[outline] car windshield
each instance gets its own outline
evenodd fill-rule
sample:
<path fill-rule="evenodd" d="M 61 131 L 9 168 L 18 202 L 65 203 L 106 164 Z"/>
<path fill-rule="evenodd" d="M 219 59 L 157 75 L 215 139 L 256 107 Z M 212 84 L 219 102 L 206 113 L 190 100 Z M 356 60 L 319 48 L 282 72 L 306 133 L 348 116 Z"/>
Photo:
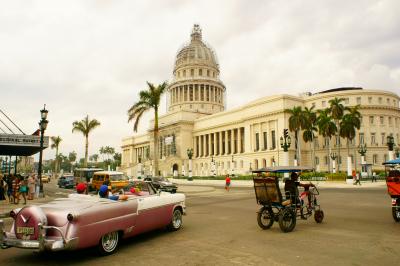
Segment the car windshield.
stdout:
<path fill-rule="evenodd" d="M 115 175 L 110 175 L 110 180 L 113 181 L 123 181 L 128 180 L 128 177 L 122 174 L 119 174 Z"/>
<path fill-rule="evenodd" d="M 161 182 L 162 181 L 167 182 L 168 180 L 166 178 L 162 177 L 153 177 L 153 181 L 157 182 Z"/>

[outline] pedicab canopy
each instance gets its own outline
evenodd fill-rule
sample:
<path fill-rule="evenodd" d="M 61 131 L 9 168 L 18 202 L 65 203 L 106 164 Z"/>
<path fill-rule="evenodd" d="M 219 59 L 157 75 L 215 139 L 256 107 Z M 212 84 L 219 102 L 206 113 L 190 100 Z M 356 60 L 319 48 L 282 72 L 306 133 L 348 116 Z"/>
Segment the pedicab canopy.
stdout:
<path fill-rule="evenodd" d="M 287 173 L 298 172 L 309 171 L 313 171 L 313 169 L 312 167 L 302 166 L 276 166 L 274 167 L 268 167 L 262 168 L 255 170 L 251 171 L 254 173 L 272 172 L 275 173 Z"/>
<path fill-rule="evenodd" d="M 400 158 L 398 158 L 396 159 L 387 161 L 382 164 L 384 165 L 393 165 L 400 164 Z"/>

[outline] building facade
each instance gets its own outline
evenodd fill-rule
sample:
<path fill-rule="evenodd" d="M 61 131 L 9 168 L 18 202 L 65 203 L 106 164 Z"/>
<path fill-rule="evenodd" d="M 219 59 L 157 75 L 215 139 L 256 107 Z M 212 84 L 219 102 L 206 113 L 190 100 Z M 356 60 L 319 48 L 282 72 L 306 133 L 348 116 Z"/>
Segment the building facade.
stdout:
<path fill-rule="evenodd" d="M 195 25 L 192 31 L 190 42 L 178 51 L 173 72 L 173 78 L 168 87 L 168 113 L 159 117 L 159 174 L 169 176 L 176 174 L 188 174 L 188 149 L 193 150 L 193 176 L 232 174 L 247 174 L 253 169 L 270 166 L 287 164 L 284 153 L 279 141 L 284 129 L 289 127 L 288 120 L 289 114 L 283 112 L 296 106 L 309 107 L 314 106 L 315 110 L 328 108 L 330 99 L 337 97 L 344 98 L 344 105 L 349 107 L 359 105 L 362 116 L 361 127 L 352 143 L 348 145 L 346 139 L 336 140 L 334 136 L 329 143 L 320 134 L 313 143 L 300 142 L 300 156 L 298 160 L 301 165 L 314 166 L 317 171 L 328 171 L 332 165 L 331 154 L 337 154 L 337 164 L 342 172 L 347 170 L 348 158 L 360 170 L 361 157 L 357 150 L 360 143 L 367 146 L 365 162 L 372 164 L 373 169 L 382 169 L 382 163 L 388 159 L 387 136 L 393 136 L 395 143 L 399 143 L 399 125 L 400 121 L 399 96 L 391 92 L 378 90 L 367 90 L 360 88 L 339 88 L 313 94 L 305 93 L 299 96 L 283 94 L 265 97 L 231 110 L 225 110 L 227 93 L 224 83 L 219 79 L 220 71 L 216 55 L 212 48 L 203 42 L 200 26 Z M 152 121 L 147 133 L 124 138 L 122 142 L 122 171 L 131 176 L 156 174 L 152 171 L 153 160 L 153 146 Z M 289 165 L 293 165 L 295 156 L 294 142 L 289 149 Z M 312 161 L 312 144 L 315 148 L 315 156 Z M 290 132 L 293 141 L 294 133 Z"/>

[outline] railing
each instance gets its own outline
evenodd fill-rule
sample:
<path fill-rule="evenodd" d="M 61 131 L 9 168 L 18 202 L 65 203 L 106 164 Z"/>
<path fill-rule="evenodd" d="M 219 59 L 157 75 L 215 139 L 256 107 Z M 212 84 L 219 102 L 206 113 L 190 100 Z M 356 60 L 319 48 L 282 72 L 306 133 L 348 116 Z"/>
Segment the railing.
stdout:
<path fill-rule="evenodd" d="M 0 145 L 8 145 L 21 146 L 40 147 L 40 136 L 32 135 L 24 135 L 4 134 L 0 134 Z M 46 136 L 43 139 L 43 147 L 46 148 L 49 146 L 49 138 L 50 137 Z"/>

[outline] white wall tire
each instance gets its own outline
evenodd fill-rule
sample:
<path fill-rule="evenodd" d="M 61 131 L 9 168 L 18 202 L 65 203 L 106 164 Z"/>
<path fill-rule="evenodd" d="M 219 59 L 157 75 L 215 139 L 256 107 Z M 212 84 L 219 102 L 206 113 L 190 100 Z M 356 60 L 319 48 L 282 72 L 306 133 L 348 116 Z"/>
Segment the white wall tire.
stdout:
<path fill-rule="evenodd" d="M 118 246 L 119 242 L 119 233 L 116 231 L 105 234 L 105 235 L 102 236 L 99 242 L 99 247 L 98 245 L 99 250 L 102 255 L 109 255 L 113 253 L 114 253 Z"/>
<path fill-rule="evenodd" d="M 172 218 L 170 224 L 168 225 L 168 229 L 171 231 L 176 231 L 180 229 L 182 225 L 183 222 L 182 217 L 182 213 L 180 209 L 176 208 L 175 208 L 173 212 Z"/>

